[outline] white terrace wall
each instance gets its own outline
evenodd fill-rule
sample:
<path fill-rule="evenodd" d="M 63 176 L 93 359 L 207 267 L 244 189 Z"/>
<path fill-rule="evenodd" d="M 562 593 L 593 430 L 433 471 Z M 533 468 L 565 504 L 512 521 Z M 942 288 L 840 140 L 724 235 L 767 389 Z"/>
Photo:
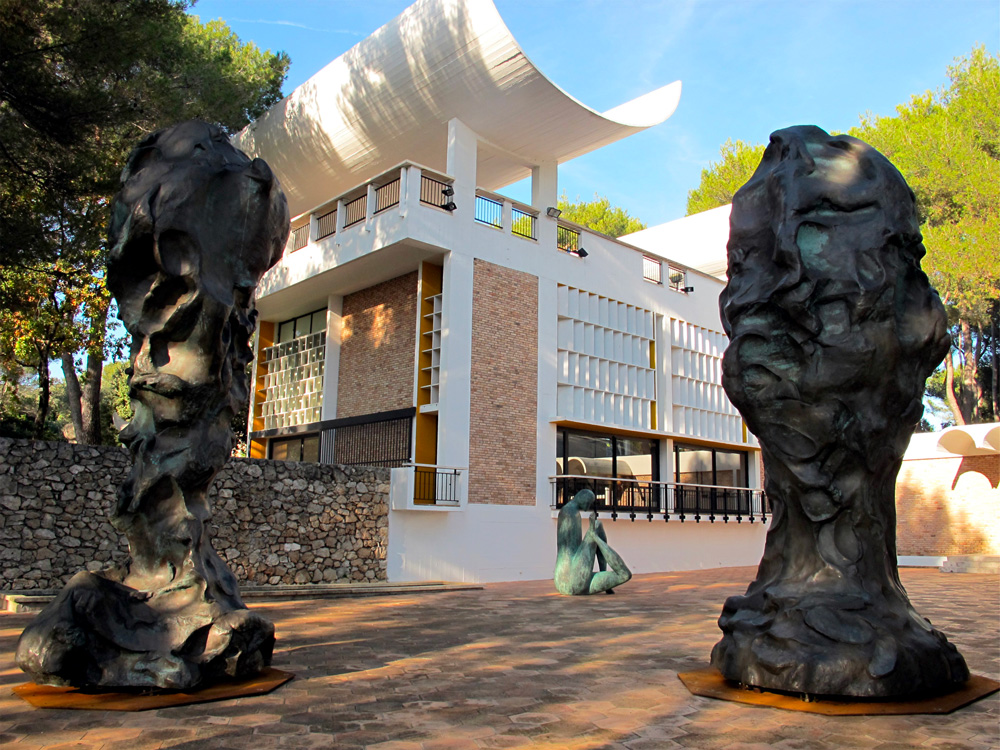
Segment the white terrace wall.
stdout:
<path fill-rule="evenodd" d="M 389 470 L 233 458 L 213 482 L 213 545 L 242 583 L 273 585 L 386 580 L 385 552 L 388 538 Z M 60 589 L 78 570 L 101 570 L 127 560 L 127 541 L 110 525 L 109 515 L 117 489 L 132 464 L 128 452 L 122 448 L 0 438 L 0 589 Z"/>

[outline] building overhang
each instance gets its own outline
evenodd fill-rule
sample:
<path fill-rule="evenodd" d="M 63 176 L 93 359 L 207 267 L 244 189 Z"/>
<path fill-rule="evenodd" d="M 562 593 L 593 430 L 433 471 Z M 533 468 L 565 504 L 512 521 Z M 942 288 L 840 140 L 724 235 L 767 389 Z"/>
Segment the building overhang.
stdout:
<path fill-rule="evenodd" d="M 420 0 L 311 78 L 233 138 L 235 145 L 251 155 L 264 158 L 282 181 L 293 216 L 302 213 L 407 159 L 445 171 L 449 120 L 457 118 L 480 137 L 476 185 L 494 191 L 528 176 L 534 164 L 562 163 L 666 120 L 676 110 L 682 86 L 678 81 L 600 114 L 550 82 L 529 60 L 506 27 L 491 0 Z"/>

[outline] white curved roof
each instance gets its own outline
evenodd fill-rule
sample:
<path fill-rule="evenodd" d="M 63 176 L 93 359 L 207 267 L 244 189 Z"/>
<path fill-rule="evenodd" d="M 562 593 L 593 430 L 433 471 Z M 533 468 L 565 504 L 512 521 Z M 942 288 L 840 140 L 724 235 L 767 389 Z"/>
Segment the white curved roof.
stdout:
<path fill-rule="evenodd" d="M 950 427 L 941 433 L 937 443 L 938 450 L 945 452 L 966 456 L 971 455 L 979 455 L 1000 454 L 1000 423 L 990 423 Z"/>
<path fill-rule="evenodd" d="M 458 118 L 480 136 L 476 185 L 493 191 L 529 175 L 531 166 L 548 161 L 565 162 L 667 119 L 677 107 L 682 84 L 678 81 L 601 114 L 577 101 L 549 80 L 527 58 L 503 22 L 491 0 L 420 0 L 311 78 L 234 138 L 234 144 L 249 154 L 265 158 L 281 180 L 295 216 L 406 160 L 445 170 L 448 120 Z"/>

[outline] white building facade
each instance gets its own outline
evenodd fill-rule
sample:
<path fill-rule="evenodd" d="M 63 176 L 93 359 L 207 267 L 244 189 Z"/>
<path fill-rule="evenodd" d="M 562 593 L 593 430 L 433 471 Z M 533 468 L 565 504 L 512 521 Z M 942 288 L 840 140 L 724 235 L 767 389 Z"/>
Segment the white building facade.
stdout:
<path fill-rule="evenodd" d="M 721 389 L 721 357 L 727 343 L 717 315 L 721 279 L 667 259 L 672 248 L 629 245 L 560 219 L 556 211 L 559 164 L 667 119 L 679 102 L 679 82 L 599 115 L 547 81 L 522 53 L 489 0 L 422 0 L 323 70 L 236 138 L 239 148 L 267 160 L 283 184 L 295 217 L 285 258 L 264 277 L 258 290 L 259 332 L 250 439 L 252 456 L 392 467 L 387 557 L 389 580 L 501 581 L 549 577 L 554 563 L 556 509 L 583 486 L 595 490 L 611 543 L 636 573 L 757 563 L 770 517 L 762 496 L 758 445 Z M 504 198 L 502 187 L 531 176 L 530 205 Z"/>

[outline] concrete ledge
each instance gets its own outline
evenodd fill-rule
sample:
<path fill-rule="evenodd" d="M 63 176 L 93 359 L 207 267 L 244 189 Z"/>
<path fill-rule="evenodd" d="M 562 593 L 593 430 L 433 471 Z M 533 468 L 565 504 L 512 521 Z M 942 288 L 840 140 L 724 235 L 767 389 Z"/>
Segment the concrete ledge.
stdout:
<path fill-rule="evenodd" d="M 239 588 L 242 598 L 247 601 L 265 601 L 319 599 L 424 593 L 435 593 L 483 589 L 482 585 L 478 584 L 437 581 L 391 583 L 383 582 L 348 584 L 321 584 L 258 586 L 247 586 Z M 39 611 L 52 601 L 58 592 L 54 590 L 38 590 L 34 591 L 14 591 L 0 592 L 0 612 L 27 613 Z"/>
<path fill-rule="evenodd" d="M 947 558 L 943 556 L 897 556 L 897 565 L 900 567 L 940 567 Z"/>
<path fill-rule="evenodd" d="M 955 573 L 1000 573 L 1000 556 L 988 555 L 962 555 L 956 556 L 952 555 L 947 557 L 941 566 L 942 572 Z"/>

